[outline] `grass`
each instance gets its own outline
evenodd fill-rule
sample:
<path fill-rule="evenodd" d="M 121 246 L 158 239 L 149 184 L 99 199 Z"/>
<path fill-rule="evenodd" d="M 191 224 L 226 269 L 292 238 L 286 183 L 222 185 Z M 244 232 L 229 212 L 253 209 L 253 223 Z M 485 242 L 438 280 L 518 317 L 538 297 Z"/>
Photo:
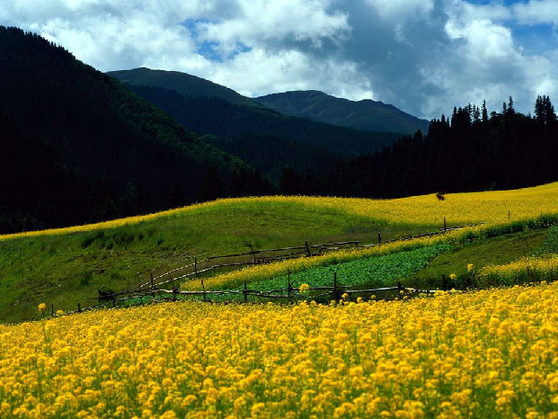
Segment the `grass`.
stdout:
<path fill-rule="evenodd" d="M 379 230 L 385 240 L 402 236 L 437 230 L 446 216 L 449 226 L 474 222 L 484 222 L 495 225 L 509 222 L 507 214 L 510 209 L 512 221 L 557 212 L 558 183 L 523 190 L 446 195 L 446 201 L 438 201 L 433 194 L 394 200 L 376 200 L 308 197 L 272 197 L 222 200 L 159 213 L 63 229 L 0 236 L 0 322 L 12 322 L 36 318 L 36 305 L 42 301 L 57 309 L 74 310 L 79 302 L 83 305 L 93 304 L 98 289 L 104 287 L 116 290 L 125 289 L 147 279 L 149 270 L 157 274 L 191 262 L 191 258 L 245 251 L 250 244 L 256 249 L 301 245 L 307 240 L 311 243 L 350 240 L 375 241 Z"/>
<path fill-rule="evenodd" d="M 293 288 L 298 289 L 301 284 L 307 284 L 312 287 L 332 286 L 335 273 L 339 286 L 349 286 L 353 288 L 366 288 L 390 286 L 396 285 L 397 281 L 425 267 L 432 258 L 439 254 L 450 250 L 451 246 L 443 243 L 411 250 L 367 257 L 338 263 L 334 258 L 330 264 L 319 266 L 315 266 L 305 270 L 281 275 L 274 275 L 264 279 L 251 281 L 247 285 L 250 290 L 263 291 L 279 290 L 284 289 L 286 294 L 286 289 L 289 282 Z M 211 296 L 210 301 L 242 301 L 242 296 L 223 295 L 225 296 Z M 229 284 L 214 288 L 234 288 Z M 197 300 L 203 297 L 196 297 L 187 298 Z M 237 287 L 236 290 L 242 290 L 242 287 Z M 255 301 L 263 301 L 260 297 Z"/>
<path fill-rule="evenodd" d="M 314 207 L 301 204 L 276 202 L 270 205 L 256 201 L 246 201 L 203 207 L 184 213 L 176 213 L 158 218 L 99 230 L 73 231 L 68 233 L 34 235 L 0 240 L 0 318 L 2 322 L 14 322 L 36 318 L 36 305 L 41 301 L 65 311 L 76 309 L 78 302 L 83 306 L 95 304 L 96 291 L 103 286 L 116 290 L 129 288 L 148 278 L 147 272 L 161 273 L 190 262 L 191 258 L 248 250 L 249 243 L 256 249 L 295 245 L 303 245 L 305 240 L 316 243 L 340 240 L 358 240 L 373 241 L 379 229 L 386 238 L 430 230 L 431 226 L 386 224 L 373 218 L 351 214 L 330 208 Z"/>
<path fill-rule="evenodd" d="M 449 252 L 438 255 L 421 271 L 407 278 L 403 282 L 405 286 L 420 288 L 439 288 L 442 284 L 442 275 L 448 276 L 453 273 L 459 277 L 467 273 L 467 264 L 473 264 L 477 269 L 485 266 L 505 264 L 534 253 L 542 247 L 548 234 L 548 229 L 538 231 L 530 231 L 497 237 L 468 244 Z"/>
<path fill-rule="evenodd" d="M 450 245 L 439 244 L 406 251 L 373 257 L 358 259 L 353 261 L 314 268 L 291 275 L 291 279 L 295 287 L 305 283 L 312 287 L 321 286 L 332 286 L 333 273 L 337 273 L 338 284 L 354 287 L 364 286 L 369 287 L 379 287 L 396 285 L 397 281 L 424 268 L 432 258 L 451 249 Z M 271 281 L 262 281 L 250 285 L 251 288 L 265 290 L 281 288 L 285 287 L 287 276 L 280 276 Z"/>

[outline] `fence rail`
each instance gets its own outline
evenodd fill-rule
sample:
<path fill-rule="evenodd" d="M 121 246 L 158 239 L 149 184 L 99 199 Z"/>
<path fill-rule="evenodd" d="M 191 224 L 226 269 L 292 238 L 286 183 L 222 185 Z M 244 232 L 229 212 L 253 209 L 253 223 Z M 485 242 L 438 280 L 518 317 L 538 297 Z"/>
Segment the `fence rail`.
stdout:
<path fill-rule="evenodd" d="M 369 248 L 388 243 L 401 242 L 417 239 L 442 235 L 452 231 L 481 225 L 482 223 L 448 227 L 446 222 L 438 231 L 388 240 L 382 240 L 381 232 L 378 232 L 378 242 L 365 244 L 361 241 L 348 241 L 314 244 L 310 244 L 307 240 L 304 245 L 269 249 L 253 249 L 250 244 L 251 251 L 231 254 L 210 256 L 199 260 L 195 256 L 193 261 L 187 264 L 155 276 L 149 271 L 149 279 L 139 284 L 137 288 L 153 288 L 200 275 L 215 270 L 269 263 L 301 257 L 303 255 L 310 257 L 322 255 L 324 252 L 337 251 L 345 248 L 354 247 Z M 226 261 L 239 258 L 247 258 L 244 260 Z M 215 262 L 222 259 L 221 263 Z"/>
<path fill-rule="evenodd" d="M 444 218 L 444 224 L 438 231 L 388 240 L 382 240 L 382 234 L 378 232 L 378 242 L 365 244 L 360 241 L 346 241 L 316 244 L 311 244 L 307 241 L 301 246 L 295 246 L 267 249 L 254 249 L 250 246 L 250 251 L 224 255 L 210 256 L 199 261 L 195 256 L 192 262 L 157 275 L 149 271 L 149 279 L 139 283 L 137 288 L 114 292 L 102 295 L 99 290 L 98 304 L 82 308 L 78 303 L 78 309 L 65 314 L 78 313 L 121 302 L 150 296 L 165 300 L 175 300 L 182 296 L 201 296 L 205 299 L 212 296 L 243 296 L 245 302 L 250 297 L 256 298 L 296 300 L 312 298 L 320 298 L 330 295 L 337 299 L 342 293 L 353 294 L 372 294 L 399 291 L 407 295 L 432 294 L 438 290 L 416 290 L 399 286 L 368 289 L 353 289 L 349 287 L 338 285 L 335 279 L 332 287 L 313 287 L 308 292 L 316 292 L 323 291 L 323 294 L 314 294 L 310 297 L 302 296 L 298 289 L 289 284 L 285 289 L 268 291 L 250 290 L 246 286 L 241 290 L 216 290 L 184 291 L 178 289 L 176 285 L 185 279 L 198 276 L 217 269 L 256 265 L 297 258 L 303 255 L 310 257 L 318 256 L 328 251 L 335 251 L 350 247 L 370 248 L 387 243 L 400 242 L 421 238 L 442 235 L 455 230 L 482 225 L 482 223 L 448 227 Z M 243 258 L 248 258 L 247 260 L 213 263 L 220 259 Z M 161 287 L 172 283 L 174 289 L 166 289 Z M 55 307 L 51 307 L 53 315 Z"/>
<path fill-rule="evenodd" d="M 176 301 L 182 297 L 202 297 L 204 301 L 209 301 L 209 297 L 217 297 L 228 296 L 232 297 L 229 301 L 223 299 L 218 302 L 239 302 L 234 297 L 243 297 L 244 302 L 248 302 L 248 297 L 267 300 L 272 299 L 289 301 L 314 300 L 329 296 L 334 300 L 340 300 L 343 294 L 352 295 L 360 294 L 365 295 L 374 294 L 377 298 L 377 294 L 386 294 L 380 298 L 388 299 L 399 298 L 403 295 L 408 297 L 423 294 L 433 294 L 439 290 L 420 290 L 404 287 L 399 283 L 395 286 L 359 289 L 348 286 L 338 285 L 334 275 L 333 286 L 324 286 L 312 287 L 302 291 L 288 283 L 286 288 L 265 291 L 246 288 L 246 283 L 242 289 L 206 290 L 186 291 L 176 288 L 170 289 L 160 288 L 131 290 L 113 294 L 109 297 L 99 298 L 99 303 L 94 306 L 72 312 L 80 312 L 112 304 L 116 306 L 120 302 L 124 302 L 132 300 L 140 300 L 146 297 L 152 297 L 152 301 Z"/>

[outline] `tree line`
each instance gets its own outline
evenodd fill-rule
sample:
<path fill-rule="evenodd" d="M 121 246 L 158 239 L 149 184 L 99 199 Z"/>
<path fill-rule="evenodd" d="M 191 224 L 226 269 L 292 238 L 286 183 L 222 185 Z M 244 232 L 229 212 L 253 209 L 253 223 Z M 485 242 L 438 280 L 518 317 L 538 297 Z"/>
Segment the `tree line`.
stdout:
<path fill-rule="evenodd" d="M 525 115 L 516 111 L 511 97 L 504 103 L 500 112 L 488 112 L 485 102 L 482 106 L 470 105 L 454 109 L 452 115 L 431 121 L 429 132 L 424 136 L 420 131 L 411 136 L 407 136 L 378 152 L 364 155 L 338 162 L 327 173 L 298 172 L 289 167 L 283 169 L 280 184 L 280 193 L 317 194 L 379 198 L 392 198 L 437 192 L 460 192 L 527 187 L 558 180 L 558 124 L 554 108 L 548 96 L 538 96 L 533 115 Z"/>

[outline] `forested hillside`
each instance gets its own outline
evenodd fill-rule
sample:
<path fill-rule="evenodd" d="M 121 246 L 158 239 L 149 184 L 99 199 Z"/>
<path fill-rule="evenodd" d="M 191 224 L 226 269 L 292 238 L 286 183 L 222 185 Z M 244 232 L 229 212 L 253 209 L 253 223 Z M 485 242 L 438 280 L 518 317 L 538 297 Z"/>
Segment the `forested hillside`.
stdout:
<path fill-rule="evenodd" d="M 76 60 L 70 53 L 38 36 L 13 28 L 0 27 L 0 149 L 3 157 L 2 178 L 3 193 L 0 197 L 0 230 L 4 232 L 23 230 L 30 219 L 36 225 L 53 226 L 74 224 L 163 209 L 229 194 L 237 172 L 250 171 L 240 160 L 220 151 L 188 132 L 163 112 L 132 93 L 116 80 Z"/>
<path fill-rule="evenodd" d="M 82 223 L 159 210 L 218 197 L 270 194 L 276 193 L 390 198 L 434 192 L 472 191 L 524 187 L 557 180 L 558 170 L 555 161 L 558 151 L 558 123 L 550 98 L 538 97 L 533 116 L 516 113 L 511 98 L 498 113 L 471 105 L 454 110 L 452 116 L 432 121 L 428 134 L 417 133 L 394 142 L 396 134 L 374 134 L 282 115 L 263 107 L 238 105 L 217 97 L 193 97 L 160 87 L 131 86 L 142 96 L 163 109 L 159 109 L 133 93 L 118 81 L 78 61 L 68 52 L 36 35 L 26 34 L 18 29 L 0 27 L 0 147 L 4 160 L 0 173 L 3 187 L 0 203 L 0 231 L 9 232 Z M 201 139 L 183 127 L 205 135 Z M 178 122 L 163 112 L 176 116 Z M 270 182 L 261 173 L 271 176 Z"/>
<path fill-rule="evenodd" d="M 479 191 L 493 189 L 507 189 L 537 185 L 558 179 L 558 167 L 555 162 L 558 155 L 558 124 L 553 105 L 547 95 L 537 98 L 533 116 L 525 115 L 515 111 L 512 99 L 505 103 L 501 112 L 489 112 L 484 105 L 480 107 L 472 105 L 454 109 L 452 116 L 432 121 L 428 135 L 417 134 L 405 137 L 391 146 L 378 153 L 358 157 L 339 164 L 320 180 L 320 185 L 312 185 L 311 190 L 300 186 L 301 193 L 318 193 L 346 196 L 379 197 L 383 198 L 398 197 L 435 192 Z"/>
<path fill-rule="evenodd" d="M 400 138 L 402 134 L 366 132 L 296 117 L 286 116 L 272 110 L 261 107 L 240 105 L 220 95 L 213 95 L 211 90 L 202 96 L 196 88 L 190 94 L 183 84 L 168 79 L 165 72 L 161 73 L 151 70 L 140 69 L 142 77 L 131 77 L 137 70 L 113 72 L 110 74 L 128 83 L 131 90 L 168 113 L 186 128 L 200 135 L 207 134 L 226 139 L 234 139 L 247 135 L 266 135 L 298 142 L 345 155 L 357 155 L 376 151 Z M 147 78 L 144 71 L 152 71 L 152 77 Z M 187 81 L 191 76 L 183 74 Z"/>

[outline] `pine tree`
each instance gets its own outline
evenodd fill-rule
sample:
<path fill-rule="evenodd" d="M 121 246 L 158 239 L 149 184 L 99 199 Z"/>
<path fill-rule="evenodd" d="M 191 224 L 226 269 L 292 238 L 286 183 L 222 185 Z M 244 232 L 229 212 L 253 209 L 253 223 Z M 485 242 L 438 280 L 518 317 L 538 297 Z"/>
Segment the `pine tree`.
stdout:
<path fill-rule="evenodd" d="M 556 121 L 556 116 L 555 112 L 554 107 L 551 102 L 549 97 L 544 95 L 542 96 L 539 95 L 536 101 L 534 114 L 537 121 L 545 125 Z"/>
<path fill-rule="evenodd" d="M 508 114 L 513 115 L 515 112 L 513 99 L 510 95 L 508 102 L 507 111 Z"/>
<path fill-rule="evenodd" d="M 488 113 L 486 105 L 486 100 L 483 100 L 482 111 L 482 122 L 485 123 L 488 121 Z"/>

